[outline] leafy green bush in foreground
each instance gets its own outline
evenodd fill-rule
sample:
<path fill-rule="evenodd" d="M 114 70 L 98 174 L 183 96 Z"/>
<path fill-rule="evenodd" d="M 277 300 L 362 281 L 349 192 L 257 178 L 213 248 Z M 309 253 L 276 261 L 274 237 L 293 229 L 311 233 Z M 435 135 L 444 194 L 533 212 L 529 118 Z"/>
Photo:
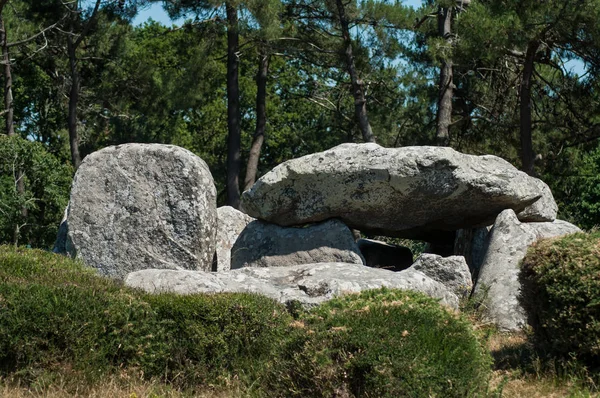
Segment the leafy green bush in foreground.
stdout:
<path fill-rule="evenodd" d="M 242 372 L 252 377 L 251 372 L 259 371 L 262 363 L 271 358 L 291 319 L 282 306 L 265 297 L 247 294 L 177 296 L 168 294 L 153 296 L 126 288 L 111 280 L 97 276 L 93 272 L 66 258 L 37 250 L 16 250 L 10 247 L 0 246 L 0 372 L 5 375 L 14 372 L 32 372 L 58 364 L 69 364 L 86 375 L 96 377 L 112 370 L 127 368 L 139 370 L 145 377 L 155 377 L 182 385 L 215 381 L 220 376 L 236 375 Z"/>
<path fill-rule="evenodd" d="M 539 349 L 556 356 L 563 357 L 573 354 L 576 358 L 593 362 L 600 360 L 600 231 L 588 234 L 580 233 L 557 239 L 543 240 L 531 247 L 522 263 L 522 269 L 520 277 L 523 286 L 521 301 L 528 314 L 529 321 L 533 329 L 535 346 Z"/>
<path fill-rule="evenodd" d="M 308 312 L 299 311 L 299 319 L 294 321 L 284 307 L 265 297 L 247 294 L 230 294 L 178 296 L 169 294 L 151 295 L 125 287 L 114 281 L 98 276 L 92 271 L 67 258 L 37 250 L 0 246 L 0 377 L 18 375 L 24 381 L 35 381 L 36 374 L 62 366 L 71 367 L 91 381 L 122 370 L 171 383 L 177 387 L 200 388 L 238 378 L 246 393 L 258 396 L 377 396 L 388 397 L 475 396 L 485 390 L 491 360 L 476 338 L 470 325 L 458 315 L 442 307 L 434 300 L 413 292 L 377 290 L 335 299 Z"/>
<path fill-rule="evenodd" d="M 288 343 L 287 350 L 272 366 L 273 372 L 268 382 L 275 396 L 351 396 L 390 397 L 462 397 L 483 395 L 486 388 L 491 364 L 489 354 L 474 335 L 472 325 L 461 317 L 439 305 L 437 301 L 415 292 L 382 289 L 341 297 L 325 303 L 296 321 L 297 333 Z"/>

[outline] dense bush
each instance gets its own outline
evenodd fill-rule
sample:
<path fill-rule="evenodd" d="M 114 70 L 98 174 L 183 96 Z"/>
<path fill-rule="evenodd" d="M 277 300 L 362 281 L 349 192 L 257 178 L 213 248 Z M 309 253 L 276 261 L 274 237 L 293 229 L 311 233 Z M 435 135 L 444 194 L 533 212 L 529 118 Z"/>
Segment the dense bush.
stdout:
<path fill-rule="evenodd" d="M 283 353 L 272 365 L 271 374 L 266 382 L 272 395 L 303 397 L 307 396 L 432 397 L 464 397 L 484 394 L 490 370 L 491 359 L 476 337 L 470 324 L 455 313 L 441 306 L 437 301 L 415 292 L 382 289 L 338 298 L 321 305 L 295 322 L 296 330 Z"/>
<path fill-rule="evenodd" d="M 54 156 L 47 152 L 42 144 L 26 140 L 17 136 L 0 136 L 0 243 L 12 243 L 27 244 L 34 247 L 49 248 L 54 242 L 59 224 L 68 201 L 72 175 L 72 170 L 69 166 L 62 164 Z M 17 183 L 20 179 L 22 190 Z"/>
<path fill-rule="evenodd" d="M 575 355 L 578 359 L 597 361 L 600 357 L 600 232 L 587 234 L 583 233 L 570 235 L 562 238 L 541 241 L 531 247 L 522 263 L 522 268 L 520 276 L 522 287 L 521 301 L 528 314 L 529 321 L 533 329 L 534 341 L 538 348 L 551 354 L 560 356 Z"/>
<path fill-rule="evenodd" d="M 98 376 L 122 368 L 137 369 L 146 377 L 156 377 L 180 385 L 213 382 L 219 377 L 245 376 L 251 378 L 272 355 L 291 320 L 284 307 L 267 298 L 255 295 L 239 294 L 177 296 L 168 294 L 153 296 L 121 286 L 114 281 L 97 276 L 93 272 L 66 258 L 37 250 L 18 249 L 0 245 L 0 372 L 5 375 L 13 372 L 30 373 L 59 364 L 69 364 L 87 376 Z"/>

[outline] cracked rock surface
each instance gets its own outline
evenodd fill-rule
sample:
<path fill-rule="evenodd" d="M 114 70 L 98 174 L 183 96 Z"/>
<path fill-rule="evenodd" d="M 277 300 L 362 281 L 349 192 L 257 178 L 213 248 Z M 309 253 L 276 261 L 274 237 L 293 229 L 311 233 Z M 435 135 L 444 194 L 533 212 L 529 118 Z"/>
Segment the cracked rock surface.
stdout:
<path fill-rule="evenodd" d="M 463 154 L 446 147 L 419 147 L 385 148 L 373 143 L 361 144 L 343 144 L 329 150 L 284 162 L 260 178 L 242 197 L 242 209 L 252 217 L 285 226 L 316 222 L 331 218 L 339 218 L 350 227 L 373 234 L 434 241 L 438 237 L 446 239 L 449 231 L 491 224 L 502 210 L 510 208 L 520 213 L 543 196 L 543 187 L 537 180 L 518 170 L 505 160 L 492 155 L 478 156 Z M 553 221 L 552 214 L 539 214 L 539 207 L 529 209 L 525 214 L 528 219 Z"/>
<path fill-rule="evenodd" d="M 66 248 L 70 255 L 79 257 L 88 265 L 97 269 L 104 275 L 120 278 L 135 270 L 152 268 L 205 270 L 210 271 L 215 250 L 215 238 L 217 221 L 216 204 L 216 190 L 212 176 L 205 162 L 189 151 L 176 146 L 153 144 L 128 144 L 105 148 L 86 157 L 74 177 L 67 216 L 68 228 Z"/>
<path fill-rule="evenodd" d="M 432 297 L 439 298 L 441 302 L 453 308 L 458 308 L 458 297 L 449 291 L 445 286 L 422 273 L 412 269 L 396 272 L 368 267 L 360 264 L 338 263 L 318 263 L 283 267 L 261 268 L 243 268 L 226 272 L 210 273 L 198 271 L 147 270 L 130 273 L 125 279 L 125 284 L 131 287 L 140 288 L 150 293 L 171 292 L 181 294 L 235 292 L 248 292 L 262 294 L 285 304 L 296 301 L 305 306 L 311 306 L 319 304 L 343 293 L 355 293 L 364 290 L 386 287 L 419 291 Z"/>

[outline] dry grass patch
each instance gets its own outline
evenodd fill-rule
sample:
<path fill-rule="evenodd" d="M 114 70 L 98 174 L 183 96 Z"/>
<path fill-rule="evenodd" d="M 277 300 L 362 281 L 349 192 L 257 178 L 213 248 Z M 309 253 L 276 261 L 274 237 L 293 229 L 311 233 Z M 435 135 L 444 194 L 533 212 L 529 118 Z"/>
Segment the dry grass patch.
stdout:
<path fill-rule="evenodd" d="M 566 369 L 557 367 L 556 363 L 542 360 L 536 353 L 533 346 L 525 333 L 491 333 L 487 341 L 487 345 L 494 360 L 494 370 L 490 385 L 490 391 L 496 391 L 502 398 L 518 398 L 522 397 L 535 398 L 583 397 L 600 397 L 598 390 L 584 368 L 574 364 L 568 364 Z"/>
<path fill-rule="evenodd" d="M 238 398 L 243 396 L 240 385 L 234 384 L 228 387 L 215 389 L 205 387 L 201 390 L 177 390 L 163 383 L 138 379 L 115 377 L 110 377 L 100 382 L 91 384 L 73 379 L 68 376 L 55 376 L 47 384 L 40 380 L 36 384 L 25 387 L 15 380 L 0 380 L 0 398 L 30 398 L 34 397 L 57 398 L 83 397 L 88 398 L 159 398 L 185 398 L 189 397 L 206 398 Z"/>

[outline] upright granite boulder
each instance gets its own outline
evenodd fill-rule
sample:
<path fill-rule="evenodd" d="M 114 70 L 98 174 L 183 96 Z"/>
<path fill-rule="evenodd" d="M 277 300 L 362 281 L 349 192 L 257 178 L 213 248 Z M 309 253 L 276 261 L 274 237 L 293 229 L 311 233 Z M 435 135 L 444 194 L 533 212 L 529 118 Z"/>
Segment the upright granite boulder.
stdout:
<path fill-rule="evenodd" d="M 212 271 L 228 271 L 231 267 L 231 250 L 238 238 L 240 234 L 250 222 L 254 221 L 253 218 L 230 206 L 225 206 L 217 208 L 218 224 L 216 238 L 216 268 Z"/>
<path fill-rule="evenodd" d="M 526 324 L 526 315 L 519 302 L 520 288 L 518 277 L 520 270 L 519 264 L 526 254 L 529 246 L 538 240 L 546 238 L 557 237 L 582 231 L 577 227 L 567 222 L 559 220 L 552 222 L 530 223 L 521 223 L 513 210 L 505 210 L 497 218 L 490 232 L 486 250 L 476 284 L 475 291 L 485 302 L 485 316 L 502 330 L 513 331 L 522 329 Z"/>
<path fill-rule="evenodd" d="M 73 182 L 67 219 L 68 225 L 67 248 L 71 255 L 81 258 L 88 265 L 98 269 L 104 275 L 121 278 L 133 271 L 150 268 L 203 270 L 210 271 L 215 250 L 215 239 L 217 219 L 216 204 L 216 189 L 210 172 L 205 162 L 189 151 L 176 146 L 153 144 L 127 144 L 105 148 L 86 157 L 77 172 Z"/>
<path fill-rule="evenodd" d="M 231 269 L 236 269 L 244 267 L 277 267 L 324 262 L 335 262 L 364 264 L 364 260 L 349 228 L 339 220 L 329 220 L 323 223 L 308 225 L 300 228 L 284 227 L 259 221 L 250 222 L 239 236 L 231 251 Z"/>
<path fill-rule="evenodd" d="M 459 298 L 449 291 L 445 286 L 422 273 L 412 269 L 396 272 L 373 268 L 358 264 L 334 263 L 319 263 L 267 268 L 244 268 L 216 273 L 210 273 L 197 271 L 149 270 L 133 272 L 126 277 L 125 284 L 129 286 L 142 289 L 150 293 L 170 292 L 180 294 L 238 292 L 250 292 L 267 296 L 286 304 L 297 302 L 307 307 L 313 306 L 345 293 L 355 293 L 365 290 L 385 287 L 418 291 L 441 300 L 441 302 L 453 308 L 458 308 Z"/>
<path fill-rule="evenodd" d="M 454 230 L 491 224 L 500 211 L 508 208 L 520 212 L 542 197 L 543 192 L 534 179 L 500 158 L 489 155 L 482 156 L 466 155 L 446 147 L 418 147 L 384 148 L 372 143 L 362 144 L 344 144 L 324 152 L 312 154 L 285 162 L 261 177 L 251 189 L 243 193 L 242 206 L 244 211 L 253 217 L 284 226 L 297 225 L 338 217 L 352 228 L 368 233 L 432 241 L 454 239 Z M 535 209 L 527 216 L 543 218 L 544 214 L 534 215 Z"/>

